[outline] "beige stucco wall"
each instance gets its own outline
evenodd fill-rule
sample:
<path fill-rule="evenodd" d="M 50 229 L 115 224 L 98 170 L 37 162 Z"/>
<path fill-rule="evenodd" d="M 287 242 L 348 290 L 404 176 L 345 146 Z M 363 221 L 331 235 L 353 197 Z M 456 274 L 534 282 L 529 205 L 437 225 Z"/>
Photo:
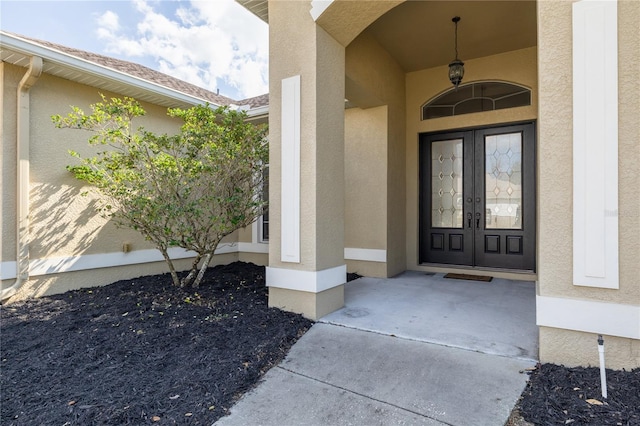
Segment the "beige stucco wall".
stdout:
<path fill-rule="evenodd" d="M 324 28 L 328 33 L 340 43 L 346 46 L 351 42 L 367 27 L 378 18 L 406 0 L 361 1 L 359 2 L 348 0 L 334 0 L 322 14 L 318 19 L 318 24 Z"/>
<path fill-rule="evenodd" d="M 120 251 L 124 242 L 130 242 L 132 250 L 151 248 L 150 244 L 134 231 L 118 229 L 108 221 L 95 213 L 96 196 L 79 196 L 89 188 L 79 183 L 64 167 L 68 164 L 78 163 L 68 155 L 68 150 L 75 150 L 83 156 L 92 156 L 104 147 L 90 147 L 87 142 L 92 133 L 69 129 L 56 129 L 50 118 L 53 114 L 66 115 L 70 110 L 70 105 L 78 106 L 89 114 L 91 104 L 100 101 L 98 89 L 44 74 L 31 91 L 31 138 L 30 167 L 31 233 L 30 258 L 39 258 L 113 252 Z M 176 133 L 179 129 L 180 121 L 167 117 L 165 108 L 143 103 L 143 108 L 148 113 L 135 124 L 160 133 Z M 103 93 L 108 97 L 118 97 L 113 93 Z"/>
<path fill-rule="evenodd" d="M 572 163 L 565 159 L 572 158 L 573 142 L 572 84 L 556 84 L 559 80 L 571 75 L 572 66 L 571 45 L 571 2 L 539 2 L 540 17 L 545 19 L 545 25 L 539 30 L 540 46 L 540 92 L 539 161 L 540 165 L 539 182 L 540 201 L 539 206 L 540 237 L 539 268 L 540 294 L 546 296 L 566 297 L 632 304 L 640 304 L 640 261 L 640 200 L 635 189 L 640 187 L 640 175 L 637 168 L 640 162 L 640 85 L 635 77 L 640 69 L 640 33 L 636 24 L 640 18 L 640 3 L 631 1 L 620 1 L 618 8 L 619 44 L 619 176 L 619 246 L 620 290 L 603 289 L 574 286 L 572 280 L 572 194 L 570 190 L 572 179 Z M 558 182 L 567 182 L 570 188 L 559 187 Z"/>
<path fill-rule="evenodd" d="M 352 260 L 346 259 L 347 269 L 348 273 L 356 273 L 362 276 L 371 277 L 384 278 L 388 277 L 387 266 L 385 262 L 378 262 L 358 260 Z"/>
<path fill-rule="evenodd" d="M 309 13 L 310 3 L 305 1 L 295 2 L 269 1 L 270 26 L 270 104 L 269 108 L 270 172 L 270 243 L 269 264 L 273 267 L 298 270 L 319 271 L 344 264 L 344 72 L 344 49 L 321 28 L 316 26 Z M 300 263 L 281 262 L 280 190 L 281 160 L 281 79 L 301 75 L 300 159 Z"/>
<path fill-rule="evenodd" d="M 389 53 L 367 31 L 356 38 L 346 49 L 345 74 L 349 83 L 346 94 L 348 100 L 368 104 L 376 102 L 380 105 L 385 105 L 385 115 L 379 114 L 376 119 L 384 122 L 374 129 L 383 130 L 379 126 L 384 126 L 386 132 L 379 132 L 376 140 L 384 139 L 384 145 L 374 145 L 374 141 L 366 142 L 375 150 L 379 149 L 384 156 L 384 169 L 365 169 L 366 165 L 358 170 L 359 180 L 363 186 L 352 188 L 357 192 L 366 191 L 367 196 L 378 199 L 380 203 L 385 203 L 383 210 L 369 212 L 377 217 L 384 217 L 384 226 L 380 228 L 371 227 L 362 231 L 366 233 L 382 233 L 385 240 L 384 248 L 387 253 L 387 267 L 386 276 L 392 276 L 405 269 L 405 155 L 405 73 Z M 354 116 L 346 114 L 347 128 L 363 123 L 348 123 Z M 347 158 L 345 167 L 350 168 L 354 162 Z M 369 221 L 366 215 L 351 220 Z M 380 177 L 384 178 L 381 186 L 376 186 Z M 346 139 L 345 144 L 355 143 L 350 139 Z M 383 176 L 368 178 L 376 173 Z M 347 204 L 350 199 L 350 194 L 346 193 Z M 371 248 L 367 247 L 347 245 L 348 247 Z M 355 172 L 349 172 L 353 178 Z M 378 270 L 380 266 L 371 266 Z M 371 180 L 367 186 L 366 180 Z M 359 147 L 365 146 L 360 142 Z"/>
<path fill-rule="evenodd" d="M 447 269 L 422 266 L 418 264 L 419 231 L 419 186 L 418 172 L 419 160 L 419 134 L 421 133 L 516 122 L 536 120 L 538 115 L 537 80 L 537 49 L 534 47 L 472 60 L 465 60 L 465 73 L 463 84 L 475 81 L 492 80 L 511 82 L 528 87 L 532 92 L 532 102 L 531 106 L 446 117 L 421 121 L 421 107 L 429 100 L 451 88 L 451 84 L 448 78 L 448 67 L 444 66 L 408 73 L 406 77 L 406 100 L 407 122 L 406 152 L 407 218 L 406 245 L 407 259 L 406 268 L 412 270 L 430 270 L 441 273 Z M 497 275 L 517 279 L 533 279 L 532 275 L 506 274 L 497 273 Z"/>
<path fill-rule="evenodd" d="M 385 250 L 387 237 L 386 218 L 387 198 L 385 189 L 387 185 L 387 106 L 366 109 L 354 108 L 345 111 L 345 247 Z"/>
<path fill-rule="evenodd" d="M 2 96 L 1 121 L 0 125 L 2 150 L 1 164 L 2 170 L 2 190 L 0 194 L 2 211 L 1 221 L 2 225 L 1 259 L 15 258 L 16 199 L 15 195 L 16 179 L 16 148 L 14 144 L 16 132 L 17 86 L 24 73 L 24 69 L 9 65 L 4 62 L 0 62 L 2 85 L 0 92 Z"/>
<path fill-rule="evenodd" d="M 259 253 L 243 252 L 239 252 L 237 255 L 239 261 L 253 263 L 257 265 L 266 266 L 268 265 L 268 253 Z"/>
<path fill-rule="evenodd" d="M 407 73 L 404 91 L 406 95 L 405 112 L 396 116 L 389 97 L 385 98 L 385 90 L 396 91 L 394 70 L 388 80 L 376 80 L 376 74 L 389 63 L 377 64 L 369 58 L 384 58 L 384 54 L 366 34 L 357 37 L 347 48 L 346 63 L 347 97 L 363 108 L 387 106 L 388 148 L 392 147 L 398 117 L 405 117 L 406 130 L 404 148 L 398 149 L 396 153 L 404 152 L 404 162 L 393 163 L 404 171 L 406 193 L 405 232 L 406 255 L 405 268 L 410 269 L 429 270 L 418 263 L 418 137 L 421 133 L 525 121 L 537 121 L 538 273 L 523 278 L 538 278 L 538 295 L 638 305 L 639 275 L 640 202 L 634 190 L 640 183 L 636 167 L 640 162 L 639 138 L 640 92 L 636 75 L 640 69 L 637 26 L 640 2 L 619 1 L 620 79 L 620 290 L 609 290 L 577 287 L 572 284 L 572 183 L 571 156 L 572 142 L 571 1 L 538 2 L 538 46 L 482 58 L 465 60 L 465 82 L 484 80 L 504 80 L 532 88 L 532 106 L 424 121 L 420 121 L 420 105 L 449 88 L 446 66 Z M 540 360 L 571 365 L 597 364 L 597 352 L 593 334 L 542 327 L 540 331 Z M 349 9 L 360 10 L 358 4 L 335 1 L 319 23 L 346 44 L 366 26 L 356 13 L 348 13 Z M 638 366 L 638 340 L 605 337 L 608 350 L 614 352 L 609 358 L 609 365 L 616 368 Z M 387 194 L 403 185 L 395 186 L 392 176 L 387 176 Z M 391 227 L 387 223 L 387 253 L 395 253 L 389 242 Z M 289 24 L 282 20 L 270 25 L 281 27 Z M 387 221 L 393 220 L 393 215 L 387 210 Z M 392 161 L 387 161 L 387 168 L 391 169 Z M 388 197 L 387 207 L 393 203 Z"/>
<path fill-rule="evenodd" d="M 574 286 L 572 276 L 572 195 L 571 191 L 572 169 L 573 130 L 572 125 L 572 2 L 538 2 L 540 87 L 539 92 L 540 113 L 539 130 L 539 294 L 544 296 L 640 305 L 640 242 L 640 200 L 636 190 L 640 185 L 640 175 L 637 170 L 640 163 L 640 87 L 637 77 L 640 67 L 640 34 L 637 29 L 640 18 L 640 3 L 633 1 L 618 1 L 619 107 L 619 171 L 619 290 Z M 593 334 L 547 328 L 541 328 L 541 361 L 597 364 L 597 352 L 592 349 L 595 343 Z M 615 365 L 619 367 L 640 366 L 640 340 L 608 338 L 614 346 L 607 351 L 610 357 L 615 353 Z M 572 352 L 567 343 L 570 339 L 572 346 L 590 350 Z"/>
<path fill-rule="evenodd" d="M 30 186 L 30 224 L 29 255 L 31 264 L 44 260 L 54 261 L 58 264 L 69 264 L 64 259 L 71 257 L 110 253 L 122 253 L 123 244 L 128 243 L 131 251 L 125 256 L 135 256 L 136 251 L 153 249 L 152 245 L 135 231 L 117 228 L 95 211 L 98 196 L 90 192 L 89 196 L 81 196 L 82 192 L 91 189 L 74 178 L 64 167 L 77 161 L 69 157 L 68 150 L 75 150 L 83 156 L 91 156 L 104 147 L 90 147 L 87 142 L 91 134 L 84 131 L 55 128 L 50 117 L 55 114 L 65 115 L 71 111 L 70 105 L 78 106 L 86 112 L 90 111 L 89 105 L 100 101 L 99 89 L 44 74 L 30 90 Z M 16 259 L 16 159 L 16 92 L 18 84 L 26 69 L 2 62 L 2 235 L 1 260 L 5 269 Z M 45 275 L 32 275 L 15 298 L 55 293 L 74 288 L 105 284 L 124 278 L 166 272 L 165 262 L 156 262 Z M 176 133 L 182 121 L 167 117 L 165 107 L 141 103 L 147 114 L 135 123 L 157 133 Z M 240 258 L 238 253 L 215 256 L 212 264 L 227 263 Z M 251 229 L 241 231 L 243 240 L 252 241 Z M 189 267 L 189 261 L 177 261 L 176 265 L 180 270 Z M 15 279 L 2 280 L 3 290 L 14 284 Z M 223 241 L 228 242 L 238 241 L 238 233 L 234 233 Z M 257 255 L 255 259 L 264 264 L 266 255 Z M 119 97 L 123 95 L 105 92 L 106 97 Z"/>
<path fill-rule="evenodd" d="M 599 357 L 597 335 L 593 333 L 588 333 L 557 328 L 540 327 L 539 340 L 539 360 L 544 363 L 552 363 L 569 367 L 580 366 L 599 366 Z M 605 361 L 605 367 L 618 370 L 625 369 L 629 370 L 640 367 L 640 340 L 604 335 Z"/>

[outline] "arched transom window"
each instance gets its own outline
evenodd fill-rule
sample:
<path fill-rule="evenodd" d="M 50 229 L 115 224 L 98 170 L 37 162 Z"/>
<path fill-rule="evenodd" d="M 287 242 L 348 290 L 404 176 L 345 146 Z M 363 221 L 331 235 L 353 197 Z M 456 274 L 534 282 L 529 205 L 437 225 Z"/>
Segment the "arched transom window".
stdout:
<path fill-rule="evenodd" d="M 470 83 L 453 88 L 431 100 L 422 106 L 422 120 L 487 111 L 531 105 L 531 90 L 525 87 L 505 82 L 484 81 Z"/>

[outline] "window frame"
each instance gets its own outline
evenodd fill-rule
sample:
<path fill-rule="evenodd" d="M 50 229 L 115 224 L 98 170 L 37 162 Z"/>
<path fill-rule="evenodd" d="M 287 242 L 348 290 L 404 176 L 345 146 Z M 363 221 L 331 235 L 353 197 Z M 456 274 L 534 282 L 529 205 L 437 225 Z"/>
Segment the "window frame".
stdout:
<path fill-rule="evenodd" d="M 421 105 L 420 110 L 421 121 L 429 120 L 439 118 L 457 116 L 472 113 L 491 111 L 527 106 L 531 106 L 532 102 L 532 90 L 525 86 L 511 82 L 495 80 L 484 80 L 471 82 L 461 85 L 457 88 L 451 88 L 437 95 Z M 481 107 L 460 112 L 456 112 L 457 108 L 470 105 L 472 102 Z M 485 95 L 483 92 L 488 89 L 498 90 L 499 94 L 493 95 Z M 515 105 L 500 106 L 504 101 L 509 99 L 516 100 Z M 470 90 L 472 96 L 460 97 L 460 94 Z M 438 114 L 433 113 L 438 110 L 445 112 Z M 517 99 L 519 97 L 524 97 L 524 101 Z M 433 114 L 428 114 L 429 110 Z"/>

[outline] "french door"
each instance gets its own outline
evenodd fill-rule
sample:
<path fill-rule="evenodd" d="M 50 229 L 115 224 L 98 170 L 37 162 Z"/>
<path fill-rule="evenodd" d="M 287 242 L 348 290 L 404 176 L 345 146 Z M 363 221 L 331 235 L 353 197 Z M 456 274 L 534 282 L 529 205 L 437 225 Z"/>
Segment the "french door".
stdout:
<path fill-rule="evenodd" d="M 420 135 L 420 263 L 449 264 L 534 271 L 535 267 L 535 128 L 533 122 L 499 127 Z"/>

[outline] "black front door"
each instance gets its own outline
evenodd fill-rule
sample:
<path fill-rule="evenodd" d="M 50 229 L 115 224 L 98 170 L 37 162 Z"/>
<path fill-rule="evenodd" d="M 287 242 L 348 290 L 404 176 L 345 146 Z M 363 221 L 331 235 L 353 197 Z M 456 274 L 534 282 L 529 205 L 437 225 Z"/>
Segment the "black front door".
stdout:
<path fill-rule="evenodd" d="M 523 270 L 535 270 L 535 144 L 534 123 L 433 134 L 421 134 L 420 139 L 420 263 L 449 264 Z"/>

